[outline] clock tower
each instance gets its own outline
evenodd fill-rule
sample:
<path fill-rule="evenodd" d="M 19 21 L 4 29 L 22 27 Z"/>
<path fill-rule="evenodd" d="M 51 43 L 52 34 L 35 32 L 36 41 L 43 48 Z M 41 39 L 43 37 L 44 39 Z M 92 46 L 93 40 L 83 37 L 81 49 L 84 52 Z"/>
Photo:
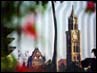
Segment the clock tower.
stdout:
<path fill-rule="evenodd" d="M 67 41 L 66 39 L 67 43 L 66 41 L 67 45 L 67 66 L 71 64 L 71 63 L 75 63 L 76 65 L 80 66 L 81 57 L 80 52 L 80 31 L 78 29 L 77 18 L 78 17 L 74 16 L 74 11 L 72 6 L 72 11 L 70 16 L 68 20 L 68 31 L 66 31 L 66 37 Z"/>

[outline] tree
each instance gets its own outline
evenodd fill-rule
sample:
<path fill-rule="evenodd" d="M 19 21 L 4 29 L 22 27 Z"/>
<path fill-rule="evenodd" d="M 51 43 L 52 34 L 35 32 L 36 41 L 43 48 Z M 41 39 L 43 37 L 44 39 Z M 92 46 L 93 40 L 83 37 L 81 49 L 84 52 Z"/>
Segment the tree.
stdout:
<path fill-rule="evenodd" d="M 16 31 L 18 35 L 18 39 L 17 44 L 18 42 L 18 48 L 20 48 L 21 33 L 21 29 L 20 25 L 21 19 L 23 15 L 23 13 L 22 15 L 20 10 L 22 9 L 20 9 L 22 5 L 22 3 L 25 1 L 12 1 L 14 2 L 10 1 L 2 1 L 1 4 L 1 22 L 2 20 L 1 25 L 1 32 L 2 30 L 1 35 L 2 39 L 1 40 L 2 46 L 2 50 L 0 51 L 3 51 L 2 53 L 4 54 L 3 52 L 5 51 L 6 53 L 7 51 L 7 46 L 12 40 L 11 38 L 11 41 L 7 43 L 6 41 L 8 39 L 8 38 L 6 38 L 7 36 L 9 34 L 13 31 Z M 36 7 L 39 6 L 40 1 L 34 1 L 37 3 L 33 6 L 28 7 L 27 12 L 32 11 L 32 12 L 36 10 L 34 9 L 38 8 Z M 16 25 L 15 27 L 13 23 L 12 24 L 13 19 L 12 21 L 13 17 L 16 17 L 18 19 Z M 45 9 L 46 5 L 48 1 L 43 1 L 42 4 L 43 9 Z M 5 41 L 5 37 L 6 39 Z M 4 47 L 5 45 L 6 47 Z M 10 48 L 12 48 L 11 46 Z M 5 48 L 6 50 L 4 50 Z"/>
<path fill-rule="evenodd" d="M 12 52 L 16 47 L 14 46 L 9 46 L 9 42 L 10 43 L 16 38 L 8 37 L 7 38 L 8 34 L 10 34 L 12 31 L 17 30 L 17 28 L 13 28 L 12 25 L 12 20 L 13 16 L 19 16 L 20 12 L 19 14 L 19 9 L 21 4 L 21 0 L 19 3 L 16 8 L 16 5 L 15 7 L 16 1 L 15 2 L 7 1 L 2 1 L 1 10 L 1 22 L 2 20 L 1 25 L 1 54 L 2 56 L 6 56 Z M 8 9 L 9 9 L 9 10 L 8 11 Z M 6 14 L 6 12 L 7 12 L 7 13 Z M 9 24 L 10 24 L 10 25 L 9 26 Z"/>
<path fill-rule="evenodd" d="M 1 53 L 3 57 L 4 55 L 4 57 L 11 53 L 15 48 L 15 46 L 9 46 L 9 42 L 10 44 L 14 38 L 7 38 L 7 35 L 11 33 L 12 31 L 16 31 L 18 35 L 18 42 L 17 40 L 18 45 L 18 49 L 22 48 L 20 46 L 21 42 L 20 44 L 21 36 L 21 29 L 20 24 L 22 17 L 23 16 L 27 13 L 25 11 L 24 13 L 23 15 L 20 10 L 22 9 L 20 9 L 22 6 L 23 1 L 2 1 L 1 4 L 1 22 L 2 20 L 1 25 Z M 32 12 L 36 10 L 38 5 L 39 7 L 40 5 L 40 1 L 32 1 L 37 3 L 34 3 L 36 4 L 27 8 L 25 6 L 26 9 L 24 10 L 28 12 L 31 11 L 32 11 Z M 43 1 L 41 2 L 42 4 L 42 10 L 41 11 L 46 9 L 46 5 L 48 1 Z M 14 26 L 13 19 L 14 17 L 18 19 L 16 25 L 17 26 Z M 3 63 L 3 60 L 2 61 Z"/>
<path fill-rule="evenodd" d="M 1 55 L 2 57 L 6 56 L 12 52 L 16 47 L 14 46 L 9 46 L 9 43 L 13 41 L 14 39 L 15 38 L 11 38 L 7 37 L 9 33 L 10 33 L 15 29 L 10 29 L 5 27 L 1 25 L 2 30 L 1 28 L 2 32 L 1 33 Z"/>

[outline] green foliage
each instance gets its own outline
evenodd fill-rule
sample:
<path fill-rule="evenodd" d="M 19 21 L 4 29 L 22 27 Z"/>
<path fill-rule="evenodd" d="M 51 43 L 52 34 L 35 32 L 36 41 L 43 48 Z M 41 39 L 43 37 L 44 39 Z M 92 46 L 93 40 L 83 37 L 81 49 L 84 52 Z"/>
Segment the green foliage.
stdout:
<path fill-rule="evenodd" d="M 23 5 L 24 1 L 2 1 L 1 4 L 1 20 L 3 25 L 7 26 L 14 27 L 14 25 L 13 20 L 14 22 L 13 18 L 15 17 L 20 20 L 20 18 L 26 14 L 28 13 L 26 12 L 33 11 L 31 12 L 35 11 L 39 6 L 40 8 L 40 2 L 41 2 L 42 6 L 41 10 L 43 13 L 46 8 L 46 4 L 49 2 L 47 1 L 32 1 L 36 3 L 36 4 L 31 5 L 33 4 L 31 4 L 32 2 L 29 2 L 29 6 L 27 6 Z M 24 10 L 22 14 L 21 11 L 23 9 L 24 7 Z M 17 24 L 15 25 L 18 25 L 18 21 Z M 26 2 L 26 1 L 25 0 L 25 2 Z"/>
<path fill-rule="evenodd" d="M 14 39 L 15 38 L 10 38 L 6 37 L 9 36 L 7 35 L 11 33 L 14 29 L 13 29 L 6 27 L 2 26 L 1 39 L 1 56 L 6 56 L 12 51 L 9 51 L 9 45 L 8 47 L 9 43 L 11 43 Z M 14 49 L 15 48 L 11 49 L 14 50 Z"/>
<path fill-rule="evenodd" d="M 13 1 L 2 1 L 1 10 L 1 20 L 3 25 L 5 25 L 9 23 L 10 22 L 11 24 L 12 17 L 16 15 L 17 11 L 15 10 L 17 10 L 15 6 L 15 2 Z"/>
<path fill-rule="evenodd" d="M 9 55 L 5 57 L 1 57 L 1 72 L 11 72 L 15 71 L 15 69 L 17 62 L 14 56 L 13 55 Z"/>

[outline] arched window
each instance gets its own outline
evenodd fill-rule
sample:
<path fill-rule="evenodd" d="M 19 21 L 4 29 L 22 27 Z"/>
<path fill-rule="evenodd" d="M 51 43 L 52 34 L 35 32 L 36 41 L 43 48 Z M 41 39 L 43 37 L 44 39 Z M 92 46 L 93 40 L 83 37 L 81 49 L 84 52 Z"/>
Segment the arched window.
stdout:
<path fill-rule="evenodd" d="M 77 45 L 75 46 L 74 44 L 74 52 L 80 52 L 80 50 L 79 45 Z"/>
<path fill-rule="evenodd" d="M 42 59 L 41 55 L 39 58 L 40 59 Z"/>
<path fill-rule="evenodd" d="M 37 59 L 36 55 L 34 58 L 35 59 Z"/>

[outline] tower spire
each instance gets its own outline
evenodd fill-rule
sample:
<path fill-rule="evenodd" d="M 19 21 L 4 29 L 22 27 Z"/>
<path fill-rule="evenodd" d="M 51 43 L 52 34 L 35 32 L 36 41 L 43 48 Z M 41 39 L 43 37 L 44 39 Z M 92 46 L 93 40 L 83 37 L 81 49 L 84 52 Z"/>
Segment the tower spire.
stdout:
<path fill-rule="evenodd" d="M 80 46 L 80 31 L 78 29 L 77 17 L 75 16 L 73 6 L 72 7 L 71 14 L 68 19 L 68 31 L 66 32 L 67 44 L 67 69 L 71 64 L 72 63 L 73 63 L 78 66 L 80 67 L 81 58 L 81 54 L 80 51 L 81 53 Z"/>
<path fill-rule="evenodd" d="M 74 14 L 74 11 L 73 6 L 72 4 L 72 9 L 71 16 L 75 15 Z"/>

